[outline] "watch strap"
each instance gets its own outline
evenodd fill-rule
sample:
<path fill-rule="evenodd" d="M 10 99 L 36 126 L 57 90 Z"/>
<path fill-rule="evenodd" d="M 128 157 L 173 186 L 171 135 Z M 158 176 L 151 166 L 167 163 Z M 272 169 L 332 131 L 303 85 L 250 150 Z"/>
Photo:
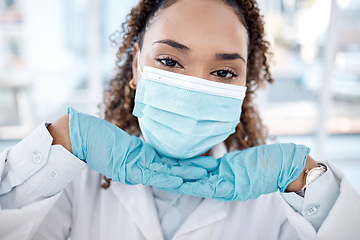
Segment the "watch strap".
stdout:
<path fill-rule="evenodd" d="M 319 166 L 311 169 L 306 169 L 305 172 L 306 175 L 305 180 L 305 184 L 301 190 L 297 192 L 296 193 L 301 196 L 304 197 L 305 195 L 306 188 L 314 181 L 322 175 L 327 171 L 327 168 L 325 164 L 319 163 Z"/>

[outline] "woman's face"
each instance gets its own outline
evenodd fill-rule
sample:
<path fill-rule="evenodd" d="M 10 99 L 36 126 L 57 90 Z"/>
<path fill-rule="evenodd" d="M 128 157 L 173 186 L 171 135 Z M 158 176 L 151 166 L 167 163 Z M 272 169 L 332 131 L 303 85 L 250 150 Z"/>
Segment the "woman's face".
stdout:
<path fill-rule="evenodd" d="M 218 82 L 231 84 L 245 86 L 246 82 L 246 75 L 248 40 L 247 31 L 232 8 L 220 1 L 198 0 L 179 0 L 174 4 L 167 8 L 160 10 L 153 18 L 150 22 L 149 26 L 144 35 L 143 44 L 140 56 L 140 68 L 148 66 Z M 141 76 L 137 68 L 137 57 L 139 46 L 136 42 L 134 46 L 133 74 L 136 86 Z"/>

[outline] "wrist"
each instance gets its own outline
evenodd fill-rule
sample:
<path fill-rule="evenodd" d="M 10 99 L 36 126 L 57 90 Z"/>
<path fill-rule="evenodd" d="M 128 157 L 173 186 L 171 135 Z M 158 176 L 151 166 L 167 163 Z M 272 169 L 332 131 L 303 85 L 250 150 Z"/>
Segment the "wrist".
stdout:
<path fill-rule="evenodd" d="M 319 164 L 309 155 L 308 154 L 306 161 L 306 163 L 304 169 L 300 175 L 296 180 L 289 184 L 286 190 L 288 192 L 297 192 L 301 190 L 305 186 L 306 182 L 306 178 L 307 174 L 310 170 L 319 166 Z"/>
<path fill-rule="evenodd" d="M 301 190 L 297 191 L 296 193 L 303 197 L 305 196 L 305 192 L 308 186 L 314 181 L 324 174 L 327 170 L 326 165 L 319 163 L 318 166 L 309 170 L 310 169 L 305 170 L 305 183 Z"/>
<path fill-rule="evenodd" d="M 64 116 L 48 126 L 47 128 L 49 132 L 53 139 L 52 145 L 61 145 L 65 148 L 70 152 L 72 152 L 71 141 L 70 143 L 69 126 L 69 115 L 64 115 Z"/>

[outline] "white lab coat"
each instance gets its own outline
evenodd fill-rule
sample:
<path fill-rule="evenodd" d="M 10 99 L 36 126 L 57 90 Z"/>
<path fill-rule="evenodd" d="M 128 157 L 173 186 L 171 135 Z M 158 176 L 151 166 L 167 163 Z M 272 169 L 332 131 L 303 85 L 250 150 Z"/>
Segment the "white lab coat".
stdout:
<path fill-rule="evenodd" d="M 73 240 L 125 239 L 138 240 L 142 239 L 159 240 L 163 238 L 151 189 L 143 185 L 131 186 L 114 182 L 108 190 L 101 189 L 102 176 L 96 172 L 88 168 L 79 160 L 60 146 L 51 146 L 51 138 L 43 127 L 25 139 L 12 150 L 11 154 L 8 149 L 0 155 L 0 171 L 2 175 L 0 189 L 0 239 L 4 240 L 23 239 L 65 239 L 69 237 Z M 311 224 L 300 214 L 295 211 L 283 198 L 280 193 L 276 193 L 264 195 L 257 199 L 244 202 L 223 202 L 211 199 L 204 199 L 178 230 L 173 239 L 179 240 L 204 239 L 311 239 L 360 239 L 360 197 L 339 169 L 331 163 L 326 163 L 340 182 L 340 195 L 317 233 Z M 29 164 L 35 165 L 33 170 Z"/>

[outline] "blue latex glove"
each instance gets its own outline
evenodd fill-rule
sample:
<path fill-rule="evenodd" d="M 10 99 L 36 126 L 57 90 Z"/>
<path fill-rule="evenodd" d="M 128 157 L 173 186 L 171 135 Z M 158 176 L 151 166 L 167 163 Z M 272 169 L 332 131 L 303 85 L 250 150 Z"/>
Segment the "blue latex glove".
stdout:
<path fill-rule="evenodd" d="M 190 162 L 186 162 L 181 163 L 176 160 L 164 158 L 157 154 L 152 147 L 137 137 L 131 136 L 116 126 L 105 120 L 94 117 L 86 114 L 78 113 L 75 109 L 68 108 L 70 138 L 73 154 L 87 163 L 89 167 L 110 178 L 116 181 L 128 184 L 138 184 L 151 185 L 158 188 L 176 188 L 183 184 L 183 180 L 194 180 L 206 177 L 208 172 L 217 168 L 219 162 L 215 159 L 210 157 L 200 157 Z M 165 164 L 167 162 L 172 164 Z"/>
<path fill-rule="evenodd" d="M 185 182 L 182 186 L 177 189 L 163 189 L 167 191 L 227 201 L 232 201 L 236 200 L 245 201 L 249 199 L 255 199 L 264 194 L 275 192 L 279 189 L 283 193 L 289 184 L 298 178 L 304 169 L 307 157 L 310 151 L 306 146 L 289 143 L 287 144 L 282 144 L 264 145 L 250 148 L 225 154 L 220 160 L 220 164 L 218 168 L 203 179 L 191 182 Z"/>

